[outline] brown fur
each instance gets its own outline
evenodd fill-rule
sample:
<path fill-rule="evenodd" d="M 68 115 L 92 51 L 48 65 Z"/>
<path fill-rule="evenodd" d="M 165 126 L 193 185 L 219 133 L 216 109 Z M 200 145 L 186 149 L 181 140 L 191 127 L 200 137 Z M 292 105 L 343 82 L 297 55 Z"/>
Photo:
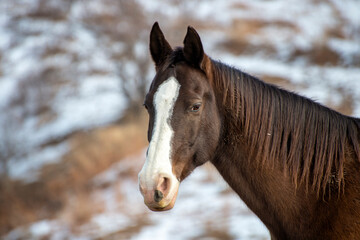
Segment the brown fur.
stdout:
<path fill-rule="evenodd" d="M 169 51 L 168 45 L 156 23 L 152 31 L 153 39 L 160 39 L 158 43 L 152 42 L 150 46 L 157 72 L 145 101 L 150 113 L 149 132 L 149 140 L 151 137 L 153 119 L 152 98 L 158 86 L 171 75 L 175 76 L 181 86 L 179 96 L 174 108 L 171 123 L 174 133 L 172 158 L 173 172 L 181 181 L 198 166 L 210 160 L 233 189 L 268 228 L 273 239 L 360 239 L 360 120 L 342 115 L 311 100 L 266 83 L 234 68 L 210 59 L 203 51 L 200 38 L 194 29 L 190 27 L 184 41 L 184 47 Z M 200 111 L 194 112 L 188 110 L 195 102 L 201 102 Z M 160 46 L 165 46 L 166 58 L 161 50 Z"/>
<path fill-rule="evenodd" d="M 358 119 L 345 116 L 305 98 L 265 83 L 251 76 L 217 62 L 212 61 L 214 87 L 217 91 L 217 96 L 222 99 L 224 119 L 222 142 L 218 147 L 219 151 L 213 162 L 228 183 L 260 218 L 269 229 L 273 239 L 357 239 L 360 235 L 360 178 L 359 149 L 360 123 Z"/>

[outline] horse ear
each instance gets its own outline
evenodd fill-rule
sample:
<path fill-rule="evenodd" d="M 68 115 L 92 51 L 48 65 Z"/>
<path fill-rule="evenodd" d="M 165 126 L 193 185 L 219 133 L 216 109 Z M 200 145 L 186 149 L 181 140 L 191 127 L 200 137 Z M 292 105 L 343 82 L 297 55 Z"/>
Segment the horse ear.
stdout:
<path fill-rule="evenodd" d="M 200 37 L 196 31 L 195 29 L 190 26 L 189 26 L 187 30 L 187 33 L 185 37 L 183 42 L 184 44 L 183 53 L 186 61 L 196 67 L 202 68 L 202 63 L 204 59 L 204 52 L 202 44 Z"/>
<path fill-rule="evenodd" d="M 170 45 L 165 38 L 159 26 L 158 22 L 155 22 L 152 28 L 150 35 L 150 51 L 152 58 L 155 63 L 156 68 L 158 68 L 159 67 L 161 63 L 163 63 L 167 56 L 171 54 L 172 50 L 171 46 Z"/>

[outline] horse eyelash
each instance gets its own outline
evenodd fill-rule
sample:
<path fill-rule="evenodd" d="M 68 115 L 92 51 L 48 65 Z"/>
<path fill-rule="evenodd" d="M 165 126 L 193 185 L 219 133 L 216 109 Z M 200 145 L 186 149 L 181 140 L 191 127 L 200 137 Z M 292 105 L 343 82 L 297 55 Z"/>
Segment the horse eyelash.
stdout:
<path fill-rule="evenodd" d="M 189 111 L 195 113 L 199 111 L 201 107 L 202 104 L 200 103 L 195 103 L 197 104 L 193 104 L 190 108 Z M 195 110 L 193 110 L 194 107 L 198 108 Z"/>

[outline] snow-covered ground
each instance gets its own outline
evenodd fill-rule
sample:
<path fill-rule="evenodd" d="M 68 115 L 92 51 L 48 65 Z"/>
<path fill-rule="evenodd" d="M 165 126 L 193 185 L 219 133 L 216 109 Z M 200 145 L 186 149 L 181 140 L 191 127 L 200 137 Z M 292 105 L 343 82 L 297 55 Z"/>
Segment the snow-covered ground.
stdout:
<path fill-rule="evenodd" d="M 51 220 L 41 220 L 26 227 L 18 228 L 9 233 L 5 238 L 9 240 L 21 238 L 23 236 L 28 236 L 32 239 L 40 239 L 45 236 L 51 235 L 51 239 L 94 239 L 112 236 L 116 239 L 131 239 L 135 240 L 156 239 L 163 240 L 172 239 L 176 240 L 191 239 L 266 239 L 270 237 L 268 231 L 258 218 L 248 210 L 246 206 L 228 186 L 221 177 L 211 165 L 205 165 L 195 170 L 193 174 L 180 185 L 178 198 L 174 208 L 170 211 L 155 213 L 148 210 L 138 189 L 137 179 L 132 173 L 140 171 L 146 153 L 142 150 L 140 154 L 124 159 L 112 166 L 107 170 L 94 177 L 92 181 L 94 188 L 90 197 L 94 203 L 93 208 L 102 206 L 103 210 L 99 213 L 93 215 L 85 224 L 73 227 L 65 219 Z"/>
<path fill-rule="evenodd" d="M 185 1 L 136 0 L 143 12 L 144 19 L 135 19 L 135 23 L 143 21 L 149 26 L 145 29 L 139 28 L 146 37 L 137 39 L 131 51 L 135 57 L 131 59 L 124 56 L 129 50 L 122 34 L 129 30 L 130 20 L 119 18 L 118 24 L 109 27 L 106 21 L 118 15 L 112 4 L 119 1 L 105 0 L 74 1 L 2 0 L 0 6 L 0 156 L 7 158 L 7 172 L 12 179 L 20 179 L 26 183 L 38 181 L 38 173 L 44 165 L 61 161 L 61 157 L 71 149 L 65 138 L 74 132 L 92 129 L 117 121 L 122 115 L 127 103 L 119 83 L 126 76 L 131 80 L 137 76 L 136 57 L 151 62 L 147 52 L 147 38 L 152 23 L 158 21 L 168 39 L 183 38 L 178 32 L 185 33 L 187 24 L 195 24 L 203 41 L 205 51 L 213 58 L 237 67 L 255 76 L 271 76 L 287 80 L 296 87 L 295 91 L 327 105 L 338 107 L 347 99 L 351 100 L 351 114 L 360 118 L 360 2 L 356 0 L 295 1 L 270 0 L 231 0 L 227 1 L 215 0 Z M 93 179 L 94 190 L 89 198 L 100 208 L 89 220 L 76 226 L 64 215 L 54 219 L 44 219 L 26 226 L 19 226 L 6 235 L 6 239 L 39 239 L 46 236 L 52 239 L 90 239 L 114 235 L 121 239 L 174 239 L 269 239 L 266 229 L 229 188 L 211 166 L 200 167 L 181 185 L 176 207 L 167 213 L 154 213 L 147 210 L 138 191 L 136 175 L 143 161 L 143 152 L 140 156 L 124 159 Z M 229 39 L 240 39 L 254 49 L 250 52 L 236 53 L 222 46 Z M 332 53 L 318 64 L 311 54 L 320 47 Z M 111 33 L 99 31 L 98 26 L 117 30 L 119 35 L 115 42 L 110 39 Z M 97 25 L 101 16 L 105 19 L 103 25 Z M 119 62 L 125 72 L 119 73 Z M 0 174 L 6 170 L 0 164 Z M 335 55 L 335 61 L 329 58 Z"/>
<path fill-rule="evenodd" d="M 99 45 L 95 34 L 84 26 L 80 9 L 84 8 L 81 1 L 75 2 L 70 6 L 66 3 L 61 3 L 57 1 L 46 1 L 0 1 L 0 8 L 0 61 L 0 122 L 0 152 L 12 151 L 6 155 L 9 159 L 8 173 L 11 178 L 29 181 L 36 180 L 34 171 L 41 168 L 44 164 L 53 162 L 54 158 L 58 159 L 69 150 L 62 144 L 43 148 L 47 143 L 63 138 L 76 131 L 90 129 L 105 125 L 118 120 L 126 107 L 126 100 L 122 94 L 120 87 L 120 78 L 115 73 L 114 64 Z M 60 21 L 44 17 L 29 17 L 33 12 L 40 11 L 43 4 L 46 11 L 55 9 L 66 16 L 68 20 Z M 32 161 L 28 159 L 44 159 Z"/>

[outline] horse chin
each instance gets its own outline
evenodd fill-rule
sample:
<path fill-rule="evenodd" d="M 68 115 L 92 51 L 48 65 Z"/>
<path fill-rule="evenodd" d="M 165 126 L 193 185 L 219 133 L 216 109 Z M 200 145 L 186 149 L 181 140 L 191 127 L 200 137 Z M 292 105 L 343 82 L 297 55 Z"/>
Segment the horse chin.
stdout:
<path fill-rule="evenodd" d="M 147 204 L 145 203 L 151 211 L 153 211 L 158 212 L 171 210 L 174 206 L 176 201 L 177 195 L 177 191 L 172 198 L 168 201 L 165 199 L 156 204 Z"/>
<path fill-rule="evenodd" d="M 148 207 L 151 211 L 158 212 L 167 211 L 172 209 L 174 205 L 175 204 L 170 204 L 166 206 L 162 208 L 163 207 L 154 207 L 148 206 Z"/>

